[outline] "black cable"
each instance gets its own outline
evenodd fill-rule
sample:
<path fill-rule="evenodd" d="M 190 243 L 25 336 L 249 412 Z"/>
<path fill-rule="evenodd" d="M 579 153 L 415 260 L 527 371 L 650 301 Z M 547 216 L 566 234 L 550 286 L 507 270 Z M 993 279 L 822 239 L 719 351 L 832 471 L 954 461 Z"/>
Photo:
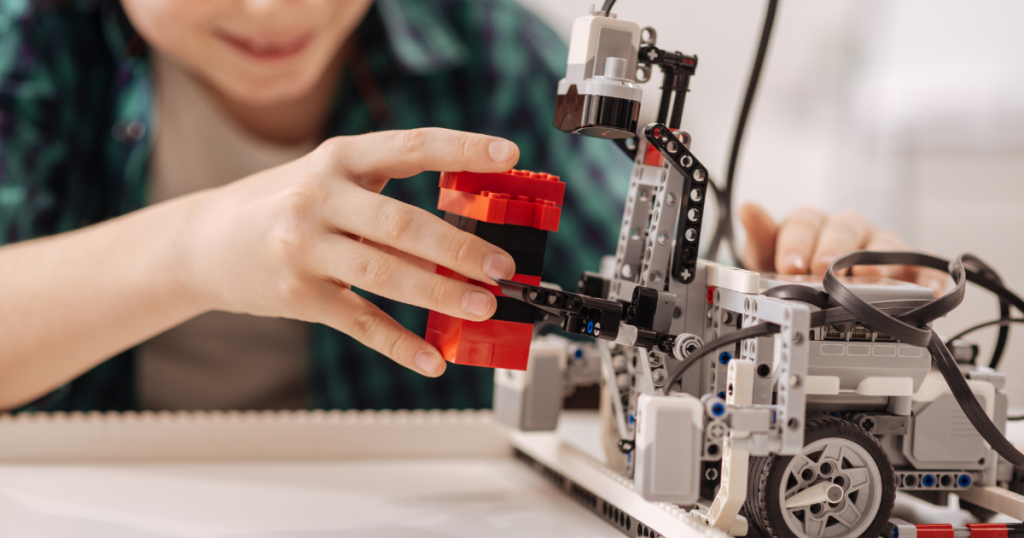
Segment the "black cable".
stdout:
<path fill-rule="evenodd" d="M 838 258 L 831 263 L 823 279 L 823 286 L 828 296 L 828 304 L 840 305 L 812 313 L 811 327 L 855 320 L 875 331 L 889 335 L 901 342 L 926 348 L 964 413 L 981 436 L 1003 458 L 1016 467 L 1024 469 L 1024 455 L 1010 443 L 981 406 L 948 348 L 927 324 L 948 313 L 961 304 L 968 280 L 990 291 L 1024 313 L 1024 300 L 1006 288 L 987 271 L 978 271 L 980 259 L 966 254 L 951 262 L 931 255 L 911 252 L 886 252 L 858 251 Z M 948 271 L 955 284 L 954 288 L 939 298 L 922 301 L 893 301 L 872 304 L 858 297 L 838 279 L 834 273 L 860 265 L 907 265 L 928 267 Z M 688 367 L 716 349 L 750 338 L 765 336 L 778 332 L 778 325 L 763 323 L 716 339 L 694 351 L 679 364 L 663 390 L 667 393 Z M 804 293 L 788 290 L 788 294 L 798 300 L 807 300 L 823 304 L 823 297 L 817 293 Z"/>
<path fill-rule="evenodd" d="M 954 336 L 947 339 L 945 344 L 948 346 L 955 340 L 965 337 L 969 334 L 981 329 L 995 325 L 998 325 L 1002 327 L 1008 327 L 1014 323 L 1024 323 L 1024 318 L 1000 318 L 976 325 L 962 331 Z"/>
<path fill-rule="evenodd" d="M 1007 344 L 1010 329 L 1009 325 L 1003 325 L 998 332 L 996 343 L 989 363 L 989 367 L 995 369 L 998 367 Z M 991 279 L 1002 286 L 1002 279 L 994 269 L 976 257 L 969 255 L 965 255 L 964 259 L 966 263 L 976 271 Z M 1003 297 L 999 297 L 1000 320 L 1010 318 L 1010 301 Z"/>
<path fill-rule="evenodd" d="M 873 330 L 890 335 L 902 342 L 928 348 L 933 360 L 961 408 L 979 434 L 1005 459 L 1016 467 L 1024 469 L 1024 455 L 1010 443 L 981 406 L 948 348 L 926 323 L 951 311 L 962 302 L 968 279 L 998 294 L 1019 309 L 1020 298 L 986 275 L 976 271 L 965 269 L 964 255 L 951 262 L 934 256 L 909 252 L 880 252 L 862 251 L 848 254 L 834 260 L 826 272 L 823 285 L 830 298 L 858 317 L 861 323 Z M 854 294 L 836 277 L 835 272 L 861 265 L 894 265 L 892 264 L 922 266 L 948 271 L 954 280 L 954 288 L 942 296 L 897 318 L 876 308 Z M 970 256 L 972 263 L 977 259 Z"/>
<path fill-rule="evenodd" d="M 617 0 L 605 0 L 601 10 L 604 12 L 605 16 L 610 16 L 610 12 L 616 1 Z"/>
<path fill-rule="evenodd" d="M 776 298 L 788 300 L 795 300 L 825 309 L 835 305 L 830 304 L 830 299 L 828 294 L 810 287 L 801 285 L 791 284 L 778 286 L 765 291 L 763 295 Z"/>
<path fill-rule="evenodd" d="M 686 370 L 704 356 L 721 348 L 749 338 L 768 336 L 779 332 L 779 325 L 763 323 L 748 328 L 742 329 L 710 341 L 699 348 L 689 353 L 681 363 L 672 366 L 673 371 L 663 390 L 667 395 L 671 386 L 680 379 Z"/>
<path fill-rule="evenodd" d="M 720 196 L 720 191 L 718 185 L 714 182 L 710 176 L 709 176 L 708 180 L 708 184 L 709 188 L 713 191 L 717 198 Z M 716 232 L 717 234 L 717 229 Z"/>
<path fill-rule="evenodd" d="M 666 395 L 674 383 L 678 381 L 689 367 L 697 363 L 699 359 L 721 348 L 746 339 L 766 336 L 778 333 L 779 329 L 778 325 L 767 323 L 763 323 L 731 333 L 711 341 L 691 352 L 678 364 L 670 365 L 669 381 L 665 384 L 663 389 Z M 842 307 L 831 307 L 811 314 L 811 327 L 817 327 L 855 321 L 857 317 Z M 898 315 L 912 311 L 929 302 L 920 300 L 897 300 L 871 303 L 876 307 L 883 311 Z"/>
<path fill-rule="evenodd" d="M 735 172 L 745 127 L 757 88 L 777 10 L 778 0 L 769 0 L 761 33 L 759 44 L 735 130 L 724 185 L 720 188 L 718 225 L 709 246 L 708 258 L 714 260 L 717 256 L 722 240 L 727 238 L 731 253 L 737 265 L 742 266 L 736 250 L 732 220 L 732 196 L 735 179 Z"/>

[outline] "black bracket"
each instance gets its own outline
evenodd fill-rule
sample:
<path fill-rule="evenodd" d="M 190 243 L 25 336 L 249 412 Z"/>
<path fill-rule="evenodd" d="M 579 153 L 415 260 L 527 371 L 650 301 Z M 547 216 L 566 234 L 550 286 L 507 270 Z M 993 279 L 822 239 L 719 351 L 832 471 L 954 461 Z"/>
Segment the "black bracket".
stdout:
<path fill-rule="evenodd" d="M 669 127 L 676 129 L 680 127 L 684 104 L 690 77 L 694 75 L 698 61 L 697 56 L 686 55 L 679 52 L 666 51 L 653 45 L 647 45 L 640 48 L 638 52 L 638 59 L 639 63 L 650 66 L 658 66 L 663 72 L 662 94 L 657 119 L 657 123 L 667 123 Z"/>
<path fill-rule="evenodd" d="M 627 305 L 620 302 L 597 298 L 577 293 L 567 292 L 505 280 L 498 280 L 499 286 L 505 295 L 533 306 L 549 315 L 562 318 L 562 329 L 567 333 L 584 335 L 603 340 L 615 341 L 619 335 L 619 324 L 624 321 L 628 324 L 633 325 L 624 319 Z M 650 350 L 657 349 L 671 355 L 676 336 L 637 327 L 637 334 L 632 345 Z"/>
<path fill-rule="evenodd" d="M 657 118 L 657 123 L 668 124 L 672 129 L 680 128 L 682 115 L 690 78 L 695 74 L 698 61 L 697 55 L 686 55 L 679 52 L 666 51 L 653 45 L 643 45 L 638 52 L 638 64 L 646 66 L 657 66 L 662 70 L 663 78 L 662 91 Z M 635 160 L 638 146 L 637 137 L 613 140 L 630 158 Z"/>
<path fill-rule="evenodd" d="M 498 280 L 499 286 L 504 294 L 562 318 L 562 329 L 568 333 L 585 335 L 600 339 L 613 341 L 618 337 L 619 325 L 624 315 L 624 305 L 620 302 L 597 298 L 575 293 L 567 292 L 505 280 Z"/>
<path fill-rule="evenodd" d="M 672 277 L 681 283 L 688 284 L 692 282 L 695 275 L 705 199 L 709 182 L 707 170 L 665 124 L 655 123 L 645 127 L 645 137 L 684 178 L 684 182 L 680 216 L 678 220 L 672 264 Z"/>

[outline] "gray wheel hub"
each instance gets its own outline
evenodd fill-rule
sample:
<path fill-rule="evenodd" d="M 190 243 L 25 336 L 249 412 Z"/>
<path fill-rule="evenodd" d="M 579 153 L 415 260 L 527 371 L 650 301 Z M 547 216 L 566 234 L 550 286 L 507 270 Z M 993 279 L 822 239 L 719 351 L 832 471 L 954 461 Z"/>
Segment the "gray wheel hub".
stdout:
<path fill-rule="evenodd" d="M 881 476 L 878 466 L 867 450 L 852 440 L 837 438 L 826 438 L 808 444 L 799 455 L 793 457 L 784 472 L 779 498 L 783 501 L 782 511 L 786 524 L 793 533 L 802 538 L 857 538 L 869 527 L 879 511 L 881 498 Z M 835 484 L 843 490 L 837 502 L 826 501 L 796 508 L 785 508 L 785 500 L 815 485 L 826 481 Z"/>

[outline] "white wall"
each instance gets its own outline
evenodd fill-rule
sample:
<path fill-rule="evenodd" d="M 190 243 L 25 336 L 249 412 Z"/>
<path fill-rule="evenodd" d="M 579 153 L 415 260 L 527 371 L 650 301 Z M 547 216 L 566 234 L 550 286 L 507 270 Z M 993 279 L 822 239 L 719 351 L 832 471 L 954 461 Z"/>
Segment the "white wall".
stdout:
<path fill-rule="evenodd" d="M 858 39 L 865 59 L 855 94 L 846 111 L 851 131 L 859 141 L 860 154 L 881 163 L 864 176 L 865 192 L 879 191 L 886 183 L 899 186 L 903 195 L 885 209 L 914 247 L 951 257 L 963 252 L 975 253 L 998 269 L 1012 289 L 1024 290 L 1024 137 L 1024 34 L 1019 30 L 1024 4 L 1005 0 L 958 2 L 950 0 L 903 0 L 866 4 L 877 16 L 877 23 L 862 28 Z M 996 302 L 984 291 L 972 287 L 963 306 L 934 326 L 947 334 L 996 316 Z M 1001 369 L 1010 375 L 1011 405 L 1024 408 L 1024 327 L 1017 326 Z M 977 341 L 990 350 L 995 329 L 978 333 Z M 855 179 L 838 171 L 833 178 L 847 186 L 856 184 Z M 871 195 L 861 197 L 861 204 L 872 204 Z"/>
<path fill-rule="evenodd" d="M 811 204 L 833 211 L 852 208 L 901 233 L 914 247 L 950 257 L 967 250 L 991 262 L 1014 288 L 1024 290 L 1024 105 L 1024 33 L 1017 28 L 1024 17 L 1024 3 L 1007 0 L 782 0 L 759 92 L 745 138 L 738 174 L 737 202 L 758 201 L 779 219 L 800 205 Z M 700 56 L 688 99 L 682 127 L 693 135 L 692 149 L 717 177 L 724 175 L 729 147 L 766 4 L 764 0 L 620 0 L 613 11 L 621 18 L 658 29 L 658 46 Z M 572 19 L 588 12 L 593 0 L 522 0 L 567 38 Z M 973 288 L 962 308 L 935 326 L 945 334 L 996 316 L 995 301 Z M 1004 363 L 1013 387 L 1024 380 L 1024 326 L 1019 328 Z M 661 82 L 657 77 L 646 85 L 641 122 L 653 121 Z M 1012 405 L 1024 408 L 1024 390 L 1010 389 Z M 988 353 L 994 330 L 977 337 Z"/>

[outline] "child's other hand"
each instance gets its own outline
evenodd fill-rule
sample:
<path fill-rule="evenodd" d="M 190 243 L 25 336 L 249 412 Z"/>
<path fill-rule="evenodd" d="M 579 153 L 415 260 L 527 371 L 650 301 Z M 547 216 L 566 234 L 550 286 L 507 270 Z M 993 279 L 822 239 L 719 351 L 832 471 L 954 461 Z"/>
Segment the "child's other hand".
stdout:
<path fill-rule="evenodd" d="M 742 255 L 744 266 L 754 271 L 787 274 L 806 274 L 823 275 L 833 260 L 845 254 L 858 250 L 891 251 L 907 250 L 907 244 L 893 232 L 876 228 L 864 217 L 852 210 L 829 216 L 815 208 L 804 207 L 795 211 L 779 225 L 759 205 L 748 203 L 740 207 L 739 216 L 747 233 L 746 247 Z M 934 269 L 895 265 L 891 266 L 858 266 L 851 269 L 854 276 L 882 276 L 916 283 L 933 289 L 938 297 L 945 287 L 948 276 Z"/>

